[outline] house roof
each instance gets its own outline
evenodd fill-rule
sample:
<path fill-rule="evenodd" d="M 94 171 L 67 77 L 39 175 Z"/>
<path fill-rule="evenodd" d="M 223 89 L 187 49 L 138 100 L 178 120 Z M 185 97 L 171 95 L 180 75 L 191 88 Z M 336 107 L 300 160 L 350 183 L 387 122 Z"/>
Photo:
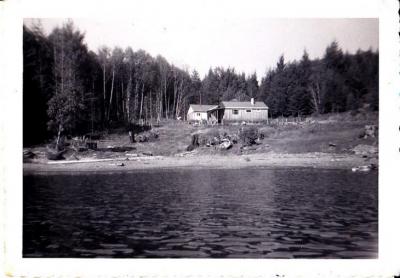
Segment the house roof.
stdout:
<path fill-rule="evenodd" d="M 190 108 L 191 106 L 193 110 L 195 112 L 205 112 L 218 108 L 218 105 L 204 105 L 190 104 Z"/>
<path fill-rule="evenodd" d="M 254 102 L 254 106 L 250 101 L 245 102 L 229 101 L 222 101 L 220 106 L 223 108 L 244 108 L 246 109 L 251 108 L 264 109 L 268 109 L 268 108 L 264 102 L 260 101 Z"/>

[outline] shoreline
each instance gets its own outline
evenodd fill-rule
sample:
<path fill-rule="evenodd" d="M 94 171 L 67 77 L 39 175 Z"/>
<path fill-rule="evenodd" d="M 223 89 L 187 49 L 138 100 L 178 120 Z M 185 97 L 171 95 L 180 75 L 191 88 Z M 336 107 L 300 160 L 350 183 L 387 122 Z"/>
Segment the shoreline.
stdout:
<path fill-rule="evenodd" d="M 377 158 L 367 160 L 357 155 L 330 153 L 309 153 L 291 154 L 269 153 L 261 153 L 257 154 L 233 155 L 209 155 L 191 154 L 184 156 L 149 156 L 129 158 L 123 157 L 119 157 L 111 160 L 99 161 L 87 161 L 83 160 L 75 161 L 67 161 L 44 163 L 30 162 L 32 163 L 23 163 L 23 174 L 38 174 L 80 172 L 122 172 L 139 170 L 184 169 L 231 169 L 254 168 L 305 168 L 328 169 L 346 169 L 350 170 L 354 167 L 358 167 L 363 165 L 378 164 Z"/>

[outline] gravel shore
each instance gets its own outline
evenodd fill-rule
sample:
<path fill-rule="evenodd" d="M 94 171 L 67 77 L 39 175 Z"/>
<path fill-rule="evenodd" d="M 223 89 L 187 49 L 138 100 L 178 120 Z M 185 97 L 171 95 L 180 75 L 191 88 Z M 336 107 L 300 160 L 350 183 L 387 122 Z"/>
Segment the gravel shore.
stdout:
<path fill-rule="evenodd" d="M 234 169 L 238 168 L 257 167 L 273 168 L 282 167 L 306 167 L 330 169 L 349 169 L 363 165 L 377 164 L 377 159 L 371 159 L 367 160 L 361 157 L 356 155 L 325 153 L 280 154 L 276 153 L 251 154 L 243 155 L 194 155 L 189 153 L 178 156 L 154 156 L 132 157 L 119 157 L 111 159 L 90 161 L 86 160 L 51 162 L 40 162 L 24 163 L 23 170 L 25 174 L 45 172 L 63 172 L 114 171 L 129 171 L 147 169 L 193 168 Z"/>

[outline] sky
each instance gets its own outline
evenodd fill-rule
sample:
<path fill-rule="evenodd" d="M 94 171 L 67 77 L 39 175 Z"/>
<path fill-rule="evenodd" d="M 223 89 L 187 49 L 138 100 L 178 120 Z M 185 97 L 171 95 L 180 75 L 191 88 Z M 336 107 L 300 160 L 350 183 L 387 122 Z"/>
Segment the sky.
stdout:
<path fill-rule="evenodd" d="M 74 25 L 81 31 L 85 33 L 85 41 L 89 49 L 95 51 L 104 44 L 110 47 L 119 46 L 123 48 L 131 46 L 133 50 L 143 49 L 154 57 L 159 54 L 178 67 L 185 68 L 191 71 L 196 69 L 202 77 L 207 73 L 210 67 L 234 67 L 237 72 L 244 72 L 248 75 L 256 72 L 259 80 L 269 68 L 274 68 L 280 55 L 284 55 L 286 61 L 300 60 L 305 49 L 311 58 L 323 57 L 326 47 L 335 39 L 344 52 L 354 53 L 359 49 L 366 50 L 371 49 L 375 51 L 379 49 L 379 26 L 378 19 L 368 18 L 352 18 L 346 19 L 334 18 L 284 19 L 262 18 L 199 18 L 193 19 L 172 17 L 168 19 L 157 20 L 148 17 L 133 19 L 113 19 L 73 18 Z M 56 18 L 41 18 L 40 21 L 47 35 L 56 26 L 60 26 L 68 19 Z M 29 26 L 38 19 L 25 19 L 24 23 Z"/>

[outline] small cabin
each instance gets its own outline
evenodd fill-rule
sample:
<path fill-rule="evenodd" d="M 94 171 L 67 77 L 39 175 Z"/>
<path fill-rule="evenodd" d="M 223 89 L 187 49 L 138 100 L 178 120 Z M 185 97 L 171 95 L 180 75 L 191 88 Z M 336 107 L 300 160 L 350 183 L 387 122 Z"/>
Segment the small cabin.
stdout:
<path fill-rule="evenodd" d="M 211 120 L 209 119 L 215 116 L 212 114 L 214 114 L 218 107 L 218 105 L 204 105 L 190 104 L 187 114 L 187 121 L 207 121 Z"/>
<path fill-rule="evenodd" d="M 240 121 L 253 122 L 257 122 L 268 121 L 268 106 L 264 102 L 260 101 L 254 101 L 254 98 L 247 102 L 231 101 L 222 101 L 219 108 L 222 111 L 219 113 L 221 122 L 226 121 L 231 121 L 235 122 Z"/>

